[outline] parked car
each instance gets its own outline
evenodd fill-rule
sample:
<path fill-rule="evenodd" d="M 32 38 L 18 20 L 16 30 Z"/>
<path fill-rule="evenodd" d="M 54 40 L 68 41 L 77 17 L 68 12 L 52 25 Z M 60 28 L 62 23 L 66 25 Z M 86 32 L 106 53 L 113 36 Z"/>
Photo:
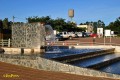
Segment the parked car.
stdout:
<path fill-rule="evenodd" d="M 60 35 L 62 34 L 56 34 L 55 40 L 56 39 L 57 41 L 61 41 L 64 40 L 63 36 Z"/>
<path fill-rule="evenodd" d="M 59 35 L 60 33 L 60 37 L 61 35 L 63 39 L 71 39 L 77 36 L 73 33 L 75 32 L 60 32 Z"/>
<path fill-rule="evenodd" d="M 98 35 L 94 33 L 93 33 L 89 36 L 92 37 L 98 37 Z"/>
<path fill-rule="evenodd" d="M 66 39 L 70 37 L 69 36 L 67 32 L 60 32 L 59 35 Z"/>
<path fill-rule="evenodd" d="M 85 34 L 86 37 L 91 37 L 89 36 L 93 33 L 87 32 Z"/>
<path fill-rule="evenodd" d="M 69 39 L 75 38 L 76 36 L 74 32 L 67 32 Z"/>
<path fill-rule="evenodd" d="M 82 32 L 75 32 L 76 37 L 82 37 Z"/>

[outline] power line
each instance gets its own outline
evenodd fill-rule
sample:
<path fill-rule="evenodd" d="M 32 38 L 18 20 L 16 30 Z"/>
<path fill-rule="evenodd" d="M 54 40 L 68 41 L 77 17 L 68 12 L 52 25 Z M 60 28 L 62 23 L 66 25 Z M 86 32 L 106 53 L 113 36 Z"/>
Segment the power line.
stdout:
<path fill-rule="evenodd" d="M 14 17 L 18 19 L 27 20 L 24 18 Z"/>
<path fill-rule="evenodd" d="M 13 23 L 14 23 L 14 19 L 18 19 L 27 20 L 26 18 L 21 18 L 13 16 L 12 19 L 13 19 Z"/>

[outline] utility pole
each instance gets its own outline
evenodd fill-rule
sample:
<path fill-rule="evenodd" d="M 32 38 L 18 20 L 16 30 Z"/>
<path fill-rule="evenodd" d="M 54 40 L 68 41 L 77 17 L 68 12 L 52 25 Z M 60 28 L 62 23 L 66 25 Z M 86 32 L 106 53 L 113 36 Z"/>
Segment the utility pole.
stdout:
<path fill-rule="evenodd" d="M 13 15 L 12 19 L 13 17 L 13 23 L 14 25 L 14 21 L 15 17 Z"/>

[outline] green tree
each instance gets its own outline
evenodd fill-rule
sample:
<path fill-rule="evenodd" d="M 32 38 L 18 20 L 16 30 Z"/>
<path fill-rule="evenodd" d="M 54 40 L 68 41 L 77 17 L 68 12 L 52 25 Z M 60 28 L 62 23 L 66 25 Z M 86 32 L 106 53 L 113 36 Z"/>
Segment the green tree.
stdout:
<path fill-rule="evenodd" d="M 49 23 L 50 18 L 51 19 L 49 16 L 43 17 L 45 16 L 42 17 L 35 16 L 27 18 L 28 22 L 29 23 L 38 22 L 45 23 L 45 24 Z"/>
<path fill-rule="evenodd" d="M 3 24 L 1 19 L 0 22 L 0 29 L 3 29 Z"/>
<path fill-rule="evenodd" d="M 3 29 L 9 29 L 8 20 L 8 18 L 5 18 L 3 21 Z"/>
<path fill-rule="evenodd" d="M 0 21 L 0 33 L 2 33 L 3 29 L 3 24 L 1 19 Z"/>
<path fill-rule="evenodd" d="M 111 29 L 111 30 L 116 32 L 120 34 L 120 17 L 119 17 L 115 20 L 117 21 L 111 22 L 107 27 L 106 25 L 106 29 Z"/>
<path fill-rule="evenodd" d="M 69 22 L 65 22 L 65 19 L 62 18 L 52 19 L 48 16 L 44 17 L 33 16 L 35 17 L 31 17 L 27 18 L 28 22 L 28 23 L 39 22 L 51 25 L 54 30 L 61 31 L 74 31 L 76 26 L 76 24 L 74 23 Z"/>

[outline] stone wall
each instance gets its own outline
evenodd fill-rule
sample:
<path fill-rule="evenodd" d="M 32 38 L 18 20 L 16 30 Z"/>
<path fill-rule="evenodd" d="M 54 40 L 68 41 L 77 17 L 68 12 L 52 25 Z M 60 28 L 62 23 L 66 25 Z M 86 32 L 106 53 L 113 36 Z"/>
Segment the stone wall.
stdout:
<path fill-rule="evenodd" d="M 101 77 L 105 77 L 109 78 L 120 79 L 120 76 L 118 75 L 107 73 L 98 71 L 85 68 L 77 67 L 72 65 L 66 64 L 65 64 L 58 62 L 46 59 L 39 57 L 34 58 L 36 59 L 24 59 L 26 58 L 22 59 L 22 58 L 17 59 L 13 58 L 8 58 L 10 57 L 6 58 L 4 57 L 3 59 L 1 56 L 0 61 L 9 63 L 17 65 L 25 66 L 26 67 L 30 67 L 36 69 L 52 71 L 56 71 L 68 73 L 80 75 L 90 76 Z"/>
<path fill-rule="evenodd" d="M 45 28 L 42 24 L 38 23 L 30 23 L 32 24 L 28 23 L 24 23 L 26 24 L 16 24 L 12 25 L 12 47 L 19 48 L 19 47 L 22 48 L 40 48 L 41 45 L 45 45 Z"/>

